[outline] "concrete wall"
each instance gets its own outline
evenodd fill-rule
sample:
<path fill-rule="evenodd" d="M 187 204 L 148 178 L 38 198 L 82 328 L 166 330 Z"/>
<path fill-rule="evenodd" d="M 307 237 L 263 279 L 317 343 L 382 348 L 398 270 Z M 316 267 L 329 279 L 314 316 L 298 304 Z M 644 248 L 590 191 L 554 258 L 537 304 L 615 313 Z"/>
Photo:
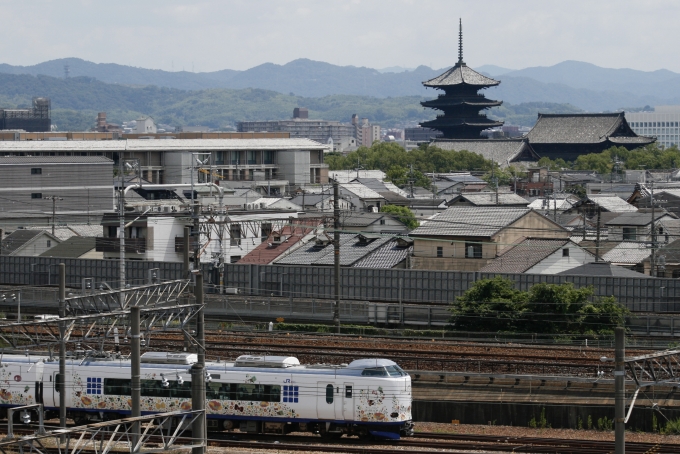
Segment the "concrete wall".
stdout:
<path fill-rule="evenodd" d="M 301 185 L 310 183 L 310 152 L 307 150 L 286 150 L 277 152 L 277 160 L 279 167 L 277 178 L 288 180 L 291 185 Z"/>

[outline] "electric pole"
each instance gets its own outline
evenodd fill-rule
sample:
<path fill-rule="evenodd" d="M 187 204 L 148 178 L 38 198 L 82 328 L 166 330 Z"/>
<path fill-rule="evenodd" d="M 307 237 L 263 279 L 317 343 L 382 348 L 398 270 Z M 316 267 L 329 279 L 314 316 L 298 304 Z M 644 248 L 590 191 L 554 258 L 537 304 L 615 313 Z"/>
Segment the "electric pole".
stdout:
<path fill-rule="evenodd" d="M 650 192 L 651 210 L 651 250 L 650 263 L 651 267 L 650 274 L 654 278 L 656 275 L 656 237 L 655 214 L 654 189 L 654 185 L 653 180 L 650 185 L 651 193 Z"/>
<path fill-rule="evenodd" d="M 203 411 L 203 414 L 196 418 L 192 425 L 192 436 L 196 441 L 200 441 L 202 445 L 192 449 L 192 454 L 205 454 L 207 440 L 205 408 L 206 396 L 206 381 L 211 379 L 205 369 L 205 348 L 204 315 L 203 306 L 204 302 L 203 285 L 203 277 L 201 272 L 195 274 L 196 283 L 194 292 L 197 305 L 199 305 L 196 321 L 197 361 L 190 369 L 192 380 L 191 379 L 192 393 L 192 410 L 197 411 Z"/>
<path fill-rule="evenodd" d="M 625 454 L 625 339 L 623 327 L 615 327 L 615 369 L 614 373 L 615 377 L 615 454 Z"/>
<path fill-rule="evenodd" d="M 337 327 L 337 332 L 340 333 L 340 253 L 340 224 L 339 219 L 340 215 L 339 204 L 339 191 L 338 182 L 334 181 L 333 185 L 334 193 L 334 212 L 333 216 L 334 220 L 334 293 L 335 299 L 333 321 Z"/>
<path fill-rule="evenodd" d="M 51 196 L 43 197 L 43 199 L 52 201 L 52 229 L 51 231 L 53 236 L 55 235 L 56 213 L 56 201 L 59 200 L 63 200 L 63 198 L 53 195 Z"/>
<path fill-rule="evenodd" d="M 59 341 L 59 381 L 57 384 L 59 392 L 59 416 L 61 429 L 66 429 L 66 389 L 65 385 L 66 365 L 66 343 L 65 339 L 66 333 L 66 327 L 65 323 L 62 319 L 59 323 L 60 338 Z M 65 264 L 60 262 L 59 267 L 59 317 L 63 319 L 66 315 L 66 289 Z M 61 443 L 65 443 L 65 438 L 63 435 L 59 438 Z"/>

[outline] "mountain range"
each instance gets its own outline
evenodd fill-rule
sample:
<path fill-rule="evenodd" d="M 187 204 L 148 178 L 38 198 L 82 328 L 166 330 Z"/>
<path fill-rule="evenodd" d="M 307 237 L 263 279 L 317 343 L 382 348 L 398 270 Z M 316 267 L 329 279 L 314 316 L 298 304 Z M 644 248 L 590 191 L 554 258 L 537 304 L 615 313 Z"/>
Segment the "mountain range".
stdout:
<path fill-rule="evenodd" d="M 445 69 L 433 69 L 422 65 L 410 71 L 400 67 L 385 68 L 380 70 L 363 67 L 341 66 L 305 59 L 298 59 L 283 65 L 267 63 L 242 71 L 225 69 L 220 71 L 197 73 L 182 71 L 174 72 L 133 67 L 115 64 L 98 64 L 75 58 L 68 58 L 49 61 L 31 66 L 14 66 L 0 63 L 0 73 L 15 74 L 46 75 L 58 78 L 64 78 L 64 66 L 68 64 L 70 77 L 86 76 L 107 83 L 137 87 L 152 85 L 183 90 L 201 90 L 219 88 L 236 89 L 257 88 L 306 97 L 321 97 L 333 95 L 352 95 L 382 98 L 406 96 L 434 97 L 436 92 L 422 86 L 421 82 L 441 74 Z M 581 109 L 594 112 L 664 104 L 680 104 L 680 74 L 667 70 L 646 71 L 604 68 L 588 63 L 573 61 L 566 61 L 549 67 L 535 67 L 513 70 L 492 65 L 479 66 L 478 70 L 498 79 L 502 84 L 486 91 L 488 97 L 515 104 L 530 102 L 570 103 Z"/>

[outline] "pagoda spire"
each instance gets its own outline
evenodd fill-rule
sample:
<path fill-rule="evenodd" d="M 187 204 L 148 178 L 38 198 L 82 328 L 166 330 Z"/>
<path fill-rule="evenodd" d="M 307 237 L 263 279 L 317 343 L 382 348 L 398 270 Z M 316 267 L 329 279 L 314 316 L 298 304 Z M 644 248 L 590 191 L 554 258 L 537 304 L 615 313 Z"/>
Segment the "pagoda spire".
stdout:
<path fill-rule="evenodd" d="M 458 52 L 459 56 L 458 65 L 465 65 L 464 61 L 463 60 L 463 41 L 462 22 L 462 18 L 459 18 L 459 48 Z"/>

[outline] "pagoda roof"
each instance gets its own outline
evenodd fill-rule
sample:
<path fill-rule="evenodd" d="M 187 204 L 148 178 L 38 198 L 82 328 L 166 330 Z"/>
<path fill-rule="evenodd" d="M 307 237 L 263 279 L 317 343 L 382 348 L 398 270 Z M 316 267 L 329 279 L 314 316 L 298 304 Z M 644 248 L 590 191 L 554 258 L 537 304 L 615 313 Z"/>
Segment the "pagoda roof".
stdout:
<path fill-rule="evenodd" d="M 656 139 L 652 137 L 639 136 L 633 132 L 626 120 L 623 112 L 618 113 L 578 114 L 538 114 L 538 121 L 527 136 L 531 143 L 570 143 L 579 144 L 600 143 L 608 141 L 617 144 L 628 144 L 633 143 L 643 145 L 653 143 Z"/>
<path fill-rule="evenodd" d="M 444 97 L 431 100 L 420 102 L 425 107 L 429 107 L 462 106 L 487 107 L 498 106 L 502 104 L 502 101 L 491 100 L 483 97 L 478 100 L 469 100 L 453 99 Z"/>
<path fill-rule="evenodd" d="M 437 129 L 438 126 L 445 127 L 470 126 L 479 126 L 487 128 L 503 125 L 503 122 L 499 122 L 494 120 L 481 118 L 477 119 L 469 119 L 446 116 L 440 116 L 433 120 L 420 123 L 422 126 Z"/>
<path fill-rule="evenodd" d="M 440 87 L 460 85 L 469 85 L 483 87 L 494 86 L 500 84 L 500 81 L 495 80 L 485 76 L 468 67 L 464 62 L 459 61 L 457 64 L 439 76 L 424 82 L 423 85 L 429 87 Z"/>

